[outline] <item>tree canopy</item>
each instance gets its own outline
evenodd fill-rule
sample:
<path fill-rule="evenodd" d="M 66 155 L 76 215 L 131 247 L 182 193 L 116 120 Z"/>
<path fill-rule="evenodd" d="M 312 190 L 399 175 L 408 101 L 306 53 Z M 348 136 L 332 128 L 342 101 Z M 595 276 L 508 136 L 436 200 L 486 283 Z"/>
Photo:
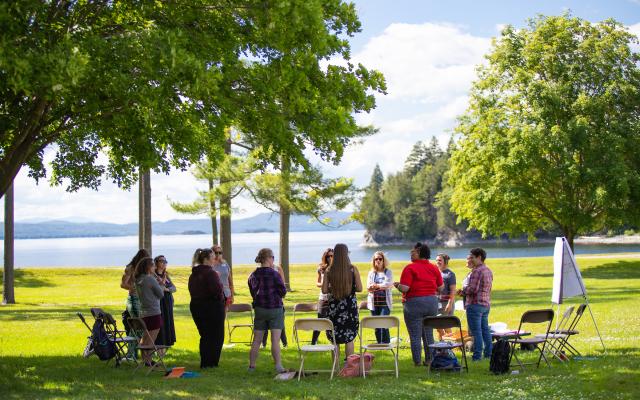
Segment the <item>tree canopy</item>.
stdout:
<path fill-rule="evenodd" d="M 640 193 L 640 154 L 636 151 L 640 143 L 640 56 L 629 46 L 639 40 L 613 19 L 595 23 L 565 15 L 549 17 L 539 16 L 522 29 L 507 26 L 487 57 L 487 64 L 479 67 L 478 78 L 470 92 L 470 105 L 456 129 L 460 139 L 452 155 L 450 177 L 452 211 L 485 234 L 533 234 L 537 229 L 560 228 L 572 245 L 575 235 L 638 220 Z"/>
<path fill-rule="evenodd" d="M 339 0 L 209 0 L 165 2 L 20 0 L 0 3 L 0 196 L 4 193 L 21 168 L 27 164 L 31 176 L 39 180 L 49 174 L 53 184 L 67 183 L 70 191 L 86 185 L 96 189 L 104 175 L 125 188 L 136 181 L 138 168 L 168 172 L 171 167 L 183 169 L 207 153 L 214 158 L 223 151 L 225 127 L 233 126 L 250 133 L 265 151 L 260 156 L 275 164 L 284 156 L 295 165 L 307 166 L 304 149 L 311 149 L 328 161 L 339 162 L 345 145 L 362 133 L 352 114 L 374 108 L 374 92 L 385 92 L 382 74 L 348 62 L 350 51 L 347 39 L 361 29 L 354 6 Z M 50 146 L 56 153 L 50 167 L 44 164 L 44 151 Z M 348 60 L 344 66 L 330 64 L 332 56 Z"/>

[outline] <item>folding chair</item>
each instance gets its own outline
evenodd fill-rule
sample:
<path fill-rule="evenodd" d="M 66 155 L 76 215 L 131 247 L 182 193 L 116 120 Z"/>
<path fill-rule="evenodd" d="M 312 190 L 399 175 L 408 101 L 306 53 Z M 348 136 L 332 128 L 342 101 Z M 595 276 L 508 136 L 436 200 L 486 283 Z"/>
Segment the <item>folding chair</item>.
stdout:
<path fill-rule="evenodd" d="M 101 319 L 107 335 L 114 345 L 116 351 L 115 362 L 118 368 L 122 360 L 131 361 L 137 364 L 136 359 L 127 359 L 127 352 L 129 344 L 135 343 L 139 340 L 136 337 L 127 335 L 125 331 L 118 330 L 116 321 L 111 314 L 106 312 L 100 308 L 90 308 L 91 313 L 96 320 Z"/>
<path fill-rule="evenodd" d="M 332 356 L 332 366 L 330 379 L 332 379 L 336 369 L 338 359 L 337 350 L 337 346 L 335 342 L 335 336 L 333 324 L 330 319 L 322 318 L 301 318 L 294 321 L 294 334 L 300 358 L 300 366 L 298 372 L 298 382 L 305 372 L 328 372 L 328 370 L 323 370 L 305 371 L 304 369 L 305 353 L 331 352 Z M 330 331 L 332 340 L 330 344 L 307 344 L 301 345 L 298 331 Z"/>
<path fill-rule="evenodd" d="M 524 332 L 523 325 L 538 324 L 547 324 L 544 335 L 523 338 L 520 336 L 514 339 L 509 339 L 508 341 L 511 345 L 511 354 L 509 360 L 509 364 L 514 357 L 523 371 L 525 370 L 524 365 L 527 365 L 520 361 L 516 353 L 516 345 L 523 344 L 533 345 L 540 353 L 536 366 L 538 369 L 542 359 L 544 359 L 547 366 L 551 365 L 544 354 L 547 343 L 551 325 L 554 317 L 554 311 L 551 309 L 543 309 L 541 310 L 533 310 L 527 311 L 522 315 L 519 326 L 516 332 Z M 542 344 L 542 348 L 538 347 Z"/>
<path fill-rule="evenodd" d="M 360 368 L 363 378 L 366 378 L 366 373 L 364 365 L 364 351 L 389 351 L 393 354 L 395 366 L 395 375 L 397 379 L 399 375 L 398 363 L 399 345 L 398 340 L 394 343 L 375 343 L 365 344 L 363 340 L 364 329 L 387 329 L 396 328 L 396 337 L 399 337 L 400 320 L 394 316 L 370 316 L 368 317 L 363 317 L 360 323 Z M 382 372 L 392 372 L 393 370 L 376 370 Z"/>
<path fill-rule="evenodd" d="M 293 320 L 295 324 L 296 318 L 296 313 L 300 314 L 301 313 L 310 313 L 312 312 L 317 313 L 318 309 L 318 304 L 316 303 L 298 303 L 293 305 Z M 295 336 L 295 331 L 294 334 Z"/>
<path fill-rule="evenodd" d="M 579 334 L 579 332 L 576 328 L 577 324 L 581 319 L 587 306 L 586 304 L 581 304 L 577 309 L 573 319 L 567 328 L 562 330 L 558 329 L 557 331 L 553 330 L 550 332 L 557 333 L 567 335 L 565 339 L 560 344 L 559 351 L 566 351 L 570 352 L 574 356 L 581 356 L 581 353 L 573 346 L 569 343 L 569 339 L 573 336 Z"/>
<path fill-rule="evenodd" d="M 570 306 L 565 311 L 557 326 L 557 329 L 551 330 L 548 334 L 547 353 L 550 354 L 560 361 L 563 362 L 568 360 L 567 356 L 561 351 L 562 344 L 569 335 L 561 332 L 566 331 L 570 319 L 574 309 L 574 306 Z M 545 334 L 537 334 L 536 337 L 540 338 L 545 337 Z"/>
<path fill-rule="evenodd" d="M 226 319 L 229 339 L 229 343 L 234 343 L 232 340 L 232 334 L 236 328 L 249 328 L 251 331 L 251 336 L 249 342 L 235 342 L 238 343 L 251 343 L 253 340 L 253 330 L 254 322 L 253 309 L 251 305 L 244 303 L 239 304 L 231 304 L 228 309 Z M 230 317 L 232 313 L 246 313 L 248 312 L 250 316 L 250 323 L 230 323 Z"/>
<path fill-rule="evenodd" d="M 452 329 L 451 339 L 447 341 L 439 342 L 432 344 L 428 346 L 430 350 L 452 350 L 457 348 L 461 349 L 462 355 L 461 359 L 464 363 L 464 368 L 468 372 L 468 365 L 465 346 L 465 334 L 462 329 L 461 323 L 459 318 L 455 316 L 434 316 L 432 317 L 425 317 L 423 320 L 423 325 L 424 329 Z M 432 367 L 433 356 L 428 361 L 427 369 L 429 374 Z M 462 368 L 460 368 L 458 372 L 462 373 Z M 458 332 L 453 331 L 457 327 Z"/>
<path fill-rule="evenodd" d="M 166 372 L 167 370 L 163 360 L 165 353 L 159 350 L 165 350 L 171 348 L 171 346 L 163 345 L 156 345 L 154 341 L 150 344 L 142 345 L 142 339 L 146 336 L 150 336 L 144 320 L 140 318 L 129 318 L 128 321 L 134 333 L 138 335 L 137 340 L 139 341 L 138 348 L 143 351 L 149 351 L 151 360 L 155 354 L 159 360 L 156 362 L 152 362 L 148 368 L 147 375 L 159 366 Z M 134 370 L 134 374 L 142 364 L 144 366 L 144 362 L 138 364 Z"/>

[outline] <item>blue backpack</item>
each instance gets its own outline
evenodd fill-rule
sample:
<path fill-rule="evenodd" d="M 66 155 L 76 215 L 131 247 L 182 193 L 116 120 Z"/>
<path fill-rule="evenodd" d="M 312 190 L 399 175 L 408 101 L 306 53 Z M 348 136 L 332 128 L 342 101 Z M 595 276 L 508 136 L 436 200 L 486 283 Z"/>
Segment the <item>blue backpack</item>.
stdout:
<path fill-rule="evenodd" d="M 445 350 L 440 350 L 436 351 L 433 355 L 433 359 L 431 363 L 431 368 L 433 369 L 455 371 L 459 371 L 461 367 L 455 354 L 449 349 Z"/>
<path fill-rule="evenodd" d="M 104 327 L 102 319 L 96 319 L 92 329 L 92 335 L 94 347 L 94 352 L 99 358 L 101 360 L 105 361 L 115 357 L 116 353 L 115 345 L 108 335 Z"/>

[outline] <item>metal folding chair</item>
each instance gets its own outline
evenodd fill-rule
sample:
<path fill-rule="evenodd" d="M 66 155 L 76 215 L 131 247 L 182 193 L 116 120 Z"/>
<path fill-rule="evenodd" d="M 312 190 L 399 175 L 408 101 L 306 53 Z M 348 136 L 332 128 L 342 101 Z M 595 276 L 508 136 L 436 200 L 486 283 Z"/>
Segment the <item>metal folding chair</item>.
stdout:
<path fill-rule="evenodd" d="M 462 355 L 461 359 L 464 363 L 464 368 L 468 372 L 468 365 L 465 346 L 465 336 L 462 329 L 461 323 L 459 318 L 455 316 L 435 316 L 431 317 L 425 317 L 423 320 L 424 329 L 457 329 L 458 331 L 456 335 L 450 335 L 451 338 L 457 338 L 461 340 L 459 341 L 453 339 L 428 345 L 430 350 L 452 350 L 457 348 L 461 349 Z M 427 368 L 429 374 L 431 370 L 433 358 L 429 358 Z M 462 368 L 460 368 L 458 372 L 462 373 Z M 452 331 L 452 334 L 457 332 Z"/>
<path fill-rule="evenodd" d="M 520 336 L 514 339 L 509 339 L 508 341 L 511 345 L 511 352 L 509 364 L 514 357 L 524 372 L 526 363 L 521 362 L 516 353 L 516 347 L 520 344 L 524 344 L 533 345 L 540 353 L 536 366 L 538 369 L 542 359 L 544 359 L 547 366 L 551 366 L 545 355 L 545 348 L 547 344 L 551 325 L 554 317 L 554 311 L 551 309 L 543 309 L 541 310 L 533 310 L 527 311 L 522 315 L 519 326 L 516 332 L 524 332 L 523 325 L 540 324 L 547 324 L 544 335 L 523 338 Z"/>
<path fill-rule="evenodd" d="M 581 356 L 581 354 L 574 346 L 569 343 L 570 338 L 580 333 L 576 328 L 584 313 L 587 307 L 587 304 L 581 304 L 577 309 L 573 319 L 567 328 L 562 330 L 558 329 L 557 331 L 552 330 L 553 333 L 558 333 L 566 335 L 564 339 L 560 344 L 559 351 L 566 351 L 570 353 L 574 356 Z"/>
<path fill-rule="evenodd" d="M 253 340 L 253 330 L 254 322 L 253 309 L 250 304 L 241 303 L 239 304 L 231 304 L 227 312 L 226 317 L 227 327 L 229 339 L 229 343 L 234 343 L 232 340 L 232 333 L 238 328 L 247 328 L 251 330 L 251 336 L 249 342 L 234 342 L 237 343 L 251 343 Z M 244 322 L 238 323 L 231 323 L 230 318 L 232 314 L 243 314 L 245 313 L 249 313 L 250 319 L 249 323 Z"/>
<path fill-rule="evenodd" d="M 317 313 L 318 309 L 318 305 L 317 302 L 315 303 L 300 303 L 294 304 L 293 309 L 293 320 L 295 324 L 297 314 L 306 313 Z M 295 331 L 294 334 L 295 336 Z"/>
<path fill-rule="evenodd" d="M 399 332 L 400 322 L 398 318 L 394 316 L 370 316 L 368 317 L 363 317 L 360 322 L 360 368 L 363 378 L 366 378 L 366 373 L 364 363 L 364 351 L 389 351 L 393 354 L 395 367 L 395 370 L 375 370 L 378 372 L 390 372 L 394 371 L 397 379 L 399 375 L 398 361 L 399 347 L 398 340 L 394 343 L 373 343 L 365 344 L 363 340 L 364 334 L 363 329 L 389 329 L 396 328 L 396 337 L 399 337 Z"/>
<path fill-rule="evenodd" d="M 137 364 L 136 359 L 127 359 L 127 351 L 129 345 L 138 341 L 136 337 L 127 335 L 125 331 L 118 330 L 116 321 L 111 314 L 106 312 L 100 308 L 90 308 L 91 313 L 96 320 L 101 319 L 107 335 L 114 345 L 116 351 L 115 362 L 118 368 L 122 361 L 131 361 Z"/>
<path fill-rule="evenodd" d="M 550 354 L 560 361 L 563 362 L 569 360 L 562 350 L 563 344 L 569 335 L 561 332 L 566 331 L 566 330 L 575 306 L 571 306 L 566 309 L 557 325 L 556 329 L 552 330 L 548 333 L 547 353 Z M 545 337 L 545 334 L 537 334 L 536 337 L 540 338 Z"/>
<path fill-rule="evenodd" d="M 163 350 L 171 348 L 171 346 L 163 345 L 156 345 L 154 341 L 151 341 L 151 344 L 142 345 L 142 340 L 145 336 L 150 337 L 149 332 L 143 319 L 139 318 L 129 318 L 128 321 L 133 331 L 136 335 L 140 335 L 137 338 L 139 342 L 138 347 L 141 351 L 150 351 L 150 358 L 153 359 L 154 354 L 158 360 L 157 362 L 152 362 L 148 368 L 147 375 L 152 371 L 156 369 L 156 367 L 162 368 L 166 373 L 167 369 L 164 363 L 163 359 L 166 354 Z M 134 373 L 144 364 L 146 363 L 142 362 L 135 367 Z"/>
<path fill-rule="evenodd" d="M 338 359 L 337 350 L 337 346 L 335 342 L 335 334 L 333 324 L 330 319 L 322 318 L 301 318 L 294 321 L 294 335 L 298 349 L 300 360 L 300 364 L 298 372 L 298 381 L 307 372 L 329 372 L 325 370 L 304 371 L 305 354 L 309 353 L 330 352 L 332 356 L 332 366 L 330 379 L 333 378 L 336 368 Z M 330 344 L 305 344 L 301 345 L 299 331 L 330 331 L 332 340 Z"/>

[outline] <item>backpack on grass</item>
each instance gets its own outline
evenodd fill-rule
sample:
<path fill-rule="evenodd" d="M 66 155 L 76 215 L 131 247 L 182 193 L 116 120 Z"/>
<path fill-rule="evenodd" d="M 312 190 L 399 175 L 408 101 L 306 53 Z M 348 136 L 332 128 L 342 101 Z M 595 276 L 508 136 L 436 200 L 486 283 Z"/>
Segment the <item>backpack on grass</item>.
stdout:
<path fill-rule="evenodd" d="M 510 364 L 510 355 L 511 349 L 510 345 L 507 341 L 503 340 L 499 340 L 493 345 L 492 352 L 490 362 L 490 371 L 497 375 L 498 374 L 504 374 L 509 372 Z"/>
<path fill-rule="evenodd" d="M 95 322 L 92 329 L 92 335 L 94 350 L 95 354 L 99 357 L 99 359 L 104 361 L 115 357 L 116 353 L 115 345 L 108 335 L 104 327 L 102 319 L 98 318 Z"/>

